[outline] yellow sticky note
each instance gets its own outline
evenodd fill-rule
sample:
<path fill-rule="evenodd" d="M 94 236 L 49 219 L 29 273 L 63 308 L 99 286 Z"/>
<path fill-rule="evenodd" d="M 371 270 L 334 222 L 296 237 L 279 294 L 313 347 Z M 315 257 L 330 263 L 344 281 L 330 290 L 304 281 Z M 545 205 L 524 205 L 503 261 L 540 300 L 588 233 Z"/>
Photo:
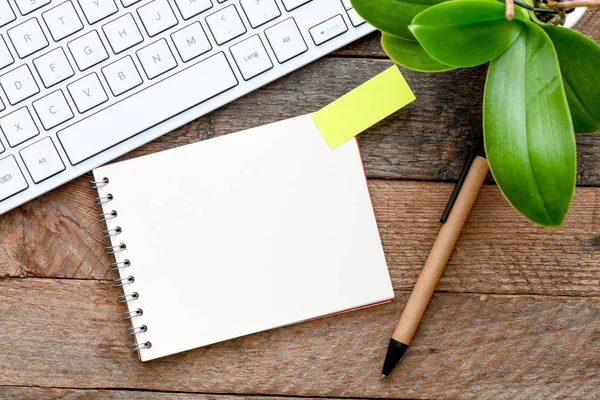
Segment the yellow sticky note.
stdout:
<path fill-rule="evenodd" d="M 321 109 L 313 114 L 312 118 L 331 149 L 335 148 L 393 113 L 416 99 L 414 95 L 397 66 L 393 66 Z"/>

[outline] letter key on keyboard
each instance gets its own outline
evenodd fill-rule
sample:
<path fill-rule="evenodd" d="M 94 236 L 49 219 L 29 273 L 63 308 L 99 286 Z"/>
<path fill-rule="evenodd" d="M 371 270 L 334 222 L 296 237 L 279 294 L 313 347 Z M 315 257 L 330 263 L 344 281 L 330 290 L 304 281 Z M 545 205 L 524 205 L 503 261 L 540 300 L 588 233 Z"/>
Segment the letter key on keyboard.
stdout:
<path fill-rule="evenodd" d="M 64 95 L 60 89 L 46 96 L 33 102 L 34 108 L 45 130 L 49 130 L 62 123 L 70 119 L 74 116 L 68 104 Z"/>
<path fill-rule="evenodd" d="M 14 147 L 39 134 L 39 132 L 27 108 L 23 107 L 7 115 L 0 118 L 0 127 L 6 138 L 10 146 Z"/>
<path fill-rule="evenodd" d="M 62 48 L 57 48 L 52 51 L 34 60 L 33 62 L 37 71 L 42 79 L 44 85 L 48 88 L 63 81 L 68 78 L 74 75 L 73 69 L 71 67 Z"/>
<path fill-rule="evenodd" d="M 183 61 L 187 62 L 211 50 L 212 47 L 200 23 L 201 22 L 194 22 L 188 26 L 171 34 L 172 39 Z"/>
<path fill-rule="evenodd" d="M 125 15 L 103 26 L 102 28 L 115 54 L 117 54 L 143 41 L 143 38 L 131 14 L 125 14 Z"/>
<path fill-rule="evenodd" d="M 155 0 L 137 9 L 137 11 L 147 32 L 150 37 L 154 36 L 176 25 L 177 24 L 177 20 L 167 0 Z"/>
<path fill-rule="evenodd" d="M 113 0 L 79 0 L 79 3 L 87 20 L 89 24 L 93 24 L 117 12 L 118 8 Z"/>
<path fill-rule="evenodd" d="M 33 18 L 8 30 L 8 34 L 20 58 L 24 58 L 40 50 L 48 45 L 48 42 L 37 19 Z"/>
<path fill-rule="evenodd" d="M 189 19 L 211 8 L 212 4 L 210 0 L 175 0 L 176 4 L 185 20 Z"/>
<path fill-rule="evenodd" d="M 130 56 L 127 56 L 101 69 L 109 85 L 113 95 L 117 96 L 141 84 L 142 80 Z"/>
<path fill-rule="evenodd" d="M 148 78 L 148 79 L 152 79 L 176 67 L 177 64 L 173 55 L 165 39 L 160 39 L 160 40 L 138 51 L 137 55 Z"/>
<path fill-rule="evenodd" d="M 79 69 L 83 71 L 107 59 L 108 55 L 96 31 L 92 31 L 68 43 L 67 45 Z"/>
<path fill-rule="evenodd" d="M 159 82 L 105 109 L 102 113 L 94 114 L 58 132 L 59 139 L 71 163 L 76 165 L 98 153 L 150 128 L 165 120 L 236 86 L 238 83 L 224 54 L 220 52 L 175 74 L 168 79 Z"/>
<path fill-rule="evenodd" d="M 27 65 L 21 65 L 21 66 L 10 71 L 0 77 L 0 83 L 6 94 L 10 103 L 14 105 L 19 102 L 38 93 L 39 89 Z"/>
<path fill-rule="evenodd" d="M 109 100 L 108 97 L 96 73 L 92 73 L 68 85 L 67 88 L 79 112 L 83 113 Z"/>
<path fill-rule="evenodd" d="M 83 25 L 77 14 L 71 1 L 67 1 L 43 13 L 42 16 L 54 40 L 58 41 L 75 33 L 83 29 Z"/>

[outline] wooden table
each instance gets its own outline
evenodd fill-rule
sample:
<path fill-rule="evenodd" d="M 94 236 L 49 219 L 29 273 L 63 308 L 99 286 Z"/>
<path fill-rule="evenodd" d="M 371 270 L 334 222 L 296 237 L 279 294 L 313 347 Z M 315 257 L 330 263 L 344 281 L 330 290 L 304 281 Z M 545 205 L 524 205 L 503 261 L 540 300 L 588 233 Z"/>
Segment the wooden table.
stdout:
<path fill-rule="evenodd" d="M 576 398 L 600 398 L 600 135 L 578 136 L 579 167 L 578 186 L 571 211 L 564 227 L 551 231 L 534 226 L 512 210 L 493 183 L 484 186 L 407 356 L 388 380 L 380 380 L 380 369 L 390 335 L 439 229 L 439 218 L 474 137 L 481 133 L 481 106 L 486 67 L 435 74 L 404 72 L 418 100 L 359 137 L 381 234 L 397 299 L 391 304 L 261 333 L 142 364 L 127 348 L 126 323 L 120 317 L 123 307 L 115 301 L 120 292 L 111 281 L 117 275 L 109 269 L 110 258 L 103 253 L 102 224 L 96 220 L 97 207 L 85 176 L 0 217 L 0 399 L 65 397 L 69 399 L 206 399 L 330 397 L 335 398 L 472 398 L 487 399 Z M 127 155 L 135 157 L 316 110 L 391 65 L 378 45 L 378 34 L 368 38 L 191 123 Z M 600 11 L 587 12 L 577 28 L 600 42 Z"/>

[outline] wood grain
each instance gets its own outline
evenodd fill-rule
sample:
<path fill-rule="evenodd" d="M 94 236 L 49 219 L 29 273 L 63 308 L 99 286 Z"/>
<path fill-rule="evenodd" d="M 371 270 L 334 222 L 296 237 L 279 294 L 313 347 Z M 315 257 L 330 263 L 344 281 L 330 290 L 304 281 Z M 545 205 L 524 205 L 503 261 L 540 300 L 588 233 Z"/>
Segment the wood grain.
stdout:
<path fill-rule="evenodd" d="M 600 385 L 600 298 L 458 294 L 436 294 L 404 359 L 388 380 L 380 381 L 380 368 L 390 334 L 407 298 L 407 292 L 398 292 L 395 303 L 261 333 L 142 364 L 126 347 L 125 322 L 118 318 L 122 307 L 115 300 L 119 290 L 106 282 L 86 280 L 27 279 L 0 279 L 0 385 L 117 389 L 122 388 L 206 393 L 385 398 L 475 398 L 479 399 L 594 398 Z"/>
<path fill-rule="evenodd" d="M 151 391 L 121 390 L 74 389 L 54 388 L 27 387 L 21 386 L 0 386 L 0 398 L 4 400 L 53 400 L 57 399 L 66 400 L 117 400 L 121 399 L 134 400 L 153 400 L 157 399 L 164 400 L 242 400 L 246 399 L 259 400 L 316 400 L 316 398 L 310 398 L 262 396 L 217 395 L 188 393 L 175 393 Z"/>
<path fill-rule="evenodd" d="M 486 185 L 481 192 L 438 287 L 440 291 L 459 292 L 596 296 L 600 294 L 600 188 L 578 188 L 570 214 L 562 229 L 548 230 L 535 226 L 520 216 L 510 207 L 494 185 Z M 0 230 L 4 233 L 0 238 L 0 271 L 5 276 L 39 276 L 86 279 L 110 279 L 117 276 L 109 269 L 110 258 L 103 253 L 104 240 L 100 233 L 103 225 L 95 219 L 98 209 L 93 202 L 93 195 L 84 179 L 79 179 L 10 213 L 0 217 Z M 440 227 L 439 220 L 453 186 L 447 183 L 371 180 L 369 185 L 376 215 L 394 286 L 403 290 L 412 288 L 424 263 Z"/>

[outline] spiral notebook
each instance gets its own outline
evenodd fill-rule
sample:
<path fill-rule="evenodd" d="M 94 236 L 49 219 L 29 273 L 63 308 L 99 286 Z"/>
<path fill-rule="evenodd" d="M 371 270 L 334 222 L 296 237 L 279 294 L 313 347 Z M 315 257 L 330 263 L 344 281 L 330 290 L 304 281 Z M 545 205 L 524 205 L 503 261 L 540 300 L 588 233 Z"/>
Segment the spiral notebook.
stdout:
<path fill-rule="evenodd" d="M 117 282 L 125 292 L 118 298 L 128 306 L 125 315 L 133 322 L 128 332 L 135 340 L 133 347 L 145 361 L 269 329 L 391 301 L 394 295 L 376 223 L 357 142 L 351 140 L 331 151 L 309 115 L 299 117 L 102 167 L 94 170 L 94 176 L 111 245 L 107 250 L 115 255 L 114 268 L 120 270 Z"/>

